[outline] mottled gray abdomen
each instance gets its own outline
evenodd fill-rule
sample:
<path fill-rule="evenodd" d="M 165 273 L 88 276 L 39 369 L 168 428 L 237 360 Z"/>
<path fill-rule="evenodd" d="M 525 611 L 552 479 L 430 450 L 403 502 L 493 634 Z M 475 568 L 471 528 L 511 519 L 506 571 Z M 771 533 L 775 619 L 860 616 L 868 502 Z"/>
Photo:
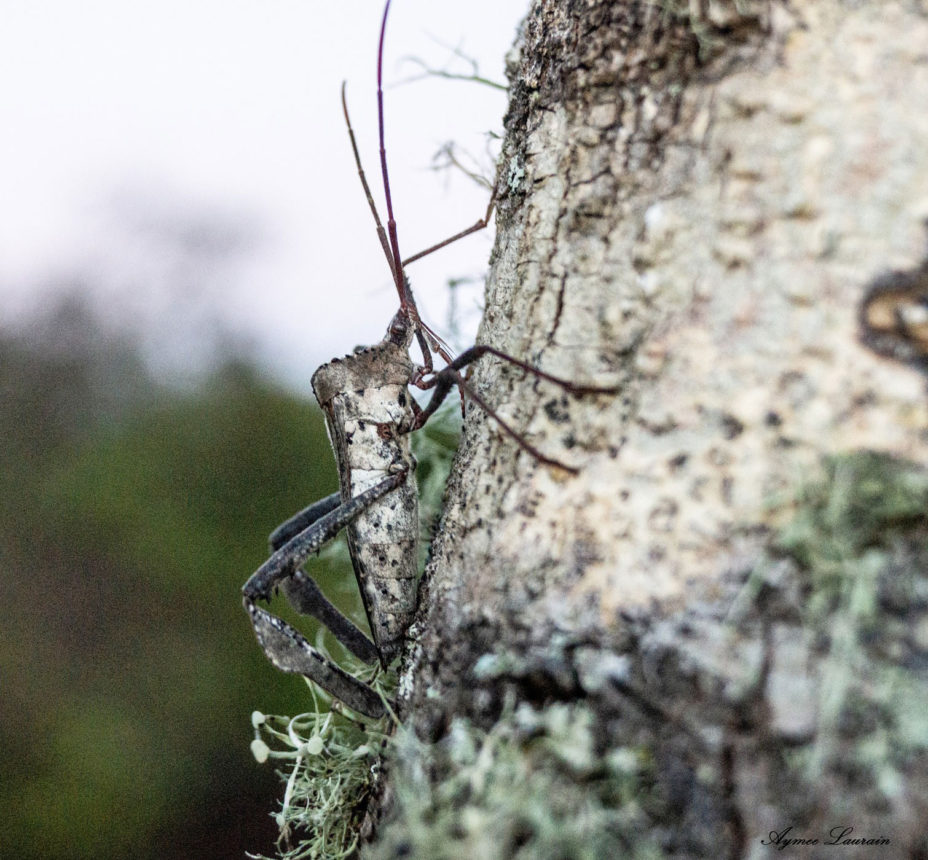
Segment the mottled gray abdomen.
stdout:
<path fill-rule="evenodd" d="M 419 522 L 414 460 L 409 449 L 409 429 L 414 421 L 407 385 L 412 369 L 407 354 L 394 352 L 382 345 L 322 366 L 313 377 L 313 385 L 326 414 L 330 438 L 339 464 L 342 499 L 351 498 L 405 468 L 408 476 L 403 484 L 360 514 L 346 529 L 350 551 L 374 641 L 385 665 L 397 655 L 416 608 Z"/>

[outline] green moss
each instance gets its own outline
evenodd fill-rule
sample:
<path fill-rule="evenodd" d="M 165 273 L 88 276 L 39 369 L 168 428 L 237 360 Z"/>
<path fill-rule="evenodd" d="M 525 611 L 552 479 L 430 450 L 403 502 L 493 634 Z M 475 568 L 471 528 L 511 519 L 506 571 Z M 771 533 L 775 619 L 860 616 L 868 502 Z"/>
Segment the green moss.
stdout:
<path fill-rule="evenodd" d="M 648 795 L 650 759 L 646 750 L 630 747 L 598 750 L 592 712 L 582 704 L 554 704 L 539 712 L 524 704 L 504 716 L 487 732 L 463 718 L 455 719 L 446 738 L 436 744 L 424 744 L 408 731 L 399 732 L 392 746 L 395 757 L 391 778 L 395 792 L 394 812 L 368 855 L 374 858 L 406 856 L 439 860 L 464 857 L 497 858 L 544 858 L 661 857 L 656 845 L 638 836 L 647 817 L 641 802 Z"/>
<path fill-rule="evenodd" d="M 928 624 L 928 472 L 915 464 L 877 452 L 862 451 L 827 459 L 823 479 L 803 489 L 794 519 L 773 542 L 776 553 L 795 562 L 803 586 L 802 621 L 809 641 L 818 643 L 818 722 L 815 740 L 790 756 L 793 771 L 811 785 L 835 784 L 849 786 L 854 792 L 834 792 L 829 802 L 834 813 L 843 807 L 879 809 L 881 804 L 891 804 L 911 778 L 906 775 L 928 748 L 928 702 L 924 674 L 919 668 L 924 658 L 924 632 Z"/>
<path fill-rule="evenodd" d="M 859 555 L 868 547 L 888 545 L 892 537 L 928 519 L 928 473 L 911 463 L 880 452 L 861 451 L 837 456 L 826 459 L 824 479 L 803 489 L 796 518 L 779 536 L 778 547 L 794 556 L 809 569 L 829 568 L 837 561 Z"/>
<path fill-rule="evenodd" d="M 810 623 L 834 613 L 852 620 L 857 627 L 871 625 L 877 619 L 881 591 L 907 592 L 908 599 L 925 590 L 925 582 L 917 566 L 898 562 L 892 583 L 882 573 L 898 554 L 905 554 L 904 544 L 914 530 L 928 528 L 928 473 L 915 465 L 878 452 L 862 451 L 826 459 L 824 479 L 806 487 L 800 494 L 794 519 L 774 540 L 774 552 L 793 558 L 804 571 L 809 586 L 805 620 Z"/>
<path fill-rule="evenodd" d="M 630 747 L 598 750 L 593 715 L 586 706 L 557 704 L 538 712 L 525 704 L 505 715 L 487 732 L 464 719 L 455 719 L 448 736 L 436 744 L 423 743 L 402 726 L 389 738 L 384 726 L 363 727 L 331 714 L 309 713 L 292 719 L 254 714 L 255 740 L 252 747 L 257 759 L 287 762 L 287 790 L 278 816 L 281 859 L 349 857 L 358 847 L 358 835 L 369 798 L 376 790 L 383 762 L 388 762 L 395 803 L 375 845 L 362 849 L 363 856 L 374 858 L 409 857 L 448 858 L 571 858 L 595 860 L 602 857 L 655 858 L 662 856 L 656 845 L 642 836 L 652 763 L 647 749 Z"/>

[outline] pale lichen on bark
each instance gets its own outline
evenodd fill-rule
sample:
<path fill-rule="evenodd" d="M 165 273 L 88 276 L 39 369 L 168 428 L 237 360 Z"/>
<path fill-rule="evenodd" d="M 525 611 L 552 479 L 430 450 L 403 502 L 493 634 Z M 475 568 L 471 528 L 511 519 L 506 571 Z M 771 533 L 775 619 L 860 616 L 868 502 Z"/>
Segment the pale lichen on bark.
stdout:
<path fill-rule="evenodd" d="M 883 803 L 901 853 L 919 844 L 910 826 L 926 805 L 924 749 L 913 742 L 922 770 L 898 770 L 866 798 L 830 769 L 838 716 L 829 715 L 817 688 L 848 653 L 879 677 L 896 670 L 856 642 L 862 627 L 851 625 L 847 648 L 826 644 L 833 631 L 803 615 L 802 600 L 818 593 L 818 569 L 776 548 L 805 509 L 803 486 L 841 487 L 841 475 L 873 474 L 854 457 L 874 451 L 916 463 L 928 463 L 928 401 L 923 374 L 871 350 L 859 332 L 859 313 L 869 285 L 889 270 L 918 270 L 928 246 L 928 15 L 918 2 L 558 2 L 539 0 L 531 8 L 511 70 L 512 88 L 502 166 L 498 232 L 480 340 L 578 382 L 622 386 L 619 396 L 574 397 L 490 360 L 474 377 L 484 396 L 538 448 L 583 470 L 577 478 L 534 463 L 472 408 L 448 492 L 445 518 L 423 589 L 414 659 L 407 664 L 403 708 L 424 737 L 440 738 L 455 715 L 493 721 L 507 692 L 542 706 L 553 699 L 585 699 L 598 715 L 601 747 L 645 739 L 659 763 L 654 782 L 677 808 L 680 839 L 668 851 L 706 851 L 714 828 L 729 857 L 750 853 L 787 812 L 816 827 L 827 823 L 831 800 L 814 795 L 815 766 L 869 825 Z M 784 781 L 791 745 L 800 748 L 804 774 Z M 480 660 L 508 653 L 523 658 L 517 670 Z M 750 602 L 771 589 L 780 613 Z M 806 805 L 776 796 L 789 783 Z M 845 559 L 854 571 L 866 552 L 856 550 Z M 903 668 L 903 687 L 925 679 Z M 912 606 L 899 613 L 915 625 Z"/>

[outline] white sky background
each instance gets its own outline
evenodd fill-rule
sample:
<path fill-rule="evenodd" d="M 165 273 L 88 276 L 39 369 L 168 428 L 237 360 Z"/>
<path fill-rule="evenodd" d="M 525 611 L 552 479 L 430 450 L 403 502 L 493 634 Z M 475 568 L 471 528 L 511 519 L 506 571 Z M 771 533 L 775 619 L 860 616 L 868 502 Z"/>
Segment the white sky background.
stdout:
<path fill-rule="evenodd" d="M 382 211 L 376 130 L 376 46 L 382 7 L 380 0 L 82 0 L 4 0 L 0 30 L 0 323 L 49 302 L 50 283 L 78 273 L 94 284 L 114 317 L 132 318 L 174 369 L 196 364 L 199 342 L 210 338 L 196 323 L 217 316 L 232 330 L 254 337 L 271 368 L 304 391 L 317 364 L 382 337 L 397 301 L 354 167 L 339 103 L 339 83 L 346 78 L 351 114 L 368 177 Z M 436 78 L 390 87 L 419 71 L 403 57 L 416 56 L 434 66 L 448 65 L 450 45 L 477 59 L 482 75 L 504 83 L 503 61 L 528 0 L 469 0 L 468 4 L 394 0 L 388 24 L 384 63 L 387 148 L 401 249 L 406 257 L 474 222 L 483 213 L 489 194 L 461 175 L 434 173 L 427 168 L 440 144 L 449 140 L 482 157 L 484 173 L 493 169 L 486 151 L 487 131 L 501 132 L 506 94 L 480 85 Z M 261 241 L 246 254 L 186 269 L 146 227 L 213 219 L 253 226 Z M 491 230 L 409 267 L 422 316 L 444 330 L 449 278 L 482 274 L 488 257 Z M 461 297 L 463 323 L 472 338 L 482 284 Z"/>

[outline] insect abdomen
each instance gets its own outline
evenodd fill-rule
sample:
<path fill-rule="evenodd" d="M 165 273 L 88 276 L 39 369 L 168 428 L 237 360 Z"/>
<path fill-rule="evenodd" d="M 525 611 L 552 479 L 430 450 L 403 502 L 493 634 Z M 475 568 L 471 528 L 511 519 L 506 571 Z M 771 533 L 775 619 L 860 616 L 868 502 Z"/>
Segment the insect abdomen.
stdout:
<path fill-rule="evenodd" d="M 385 665 L 396 655 L 416 609 L 419 522 L 414 460 L 410 453 L 408 431 L 414 418 L 406 385 L 413 370 L 407 355 L 393 344 L 387 342 L 325 365 L 314 374 L 313 386 L 326 415 L 330 438 L 338 461 L 342 499 L 352 498 L 392 474 L 406 470 L 406 482 L 359 515 L 346 529 L 350 551 L 372 634 Z"/>
<path fill-rule="evenodd" d="M 386 664 L 394 657 L 415 610 L 418 554 L 418 500 L 414 474 L 415 464 L 409 449 L 409 435 L 396 430 L 411 418 L 405 387 L 385 386 L 341 395 L 333 400 L 332 418 L 340 427 L 345 439 L 346 471 L 342 479 L 343 497 L 351 498 L 379 482 L 390 473 L 402 468 L 407 469 L 407 478 L 403 485 L 361 513 L 347 529 L 348 541 L 373 638 Z"/>
<path fill-rule="evenodd" d="M 414 475 L 411 469 L 405 483 L 359 516 L 347 529 L 349 544 L 374 641 L 381 653 L 384 664 L 389 663 L 397 654 L 405 633 L 412 621 L 416 607 L 418 547 L 418 501 Z M 358 482 L 356 493 L 370 484 Z"/>

